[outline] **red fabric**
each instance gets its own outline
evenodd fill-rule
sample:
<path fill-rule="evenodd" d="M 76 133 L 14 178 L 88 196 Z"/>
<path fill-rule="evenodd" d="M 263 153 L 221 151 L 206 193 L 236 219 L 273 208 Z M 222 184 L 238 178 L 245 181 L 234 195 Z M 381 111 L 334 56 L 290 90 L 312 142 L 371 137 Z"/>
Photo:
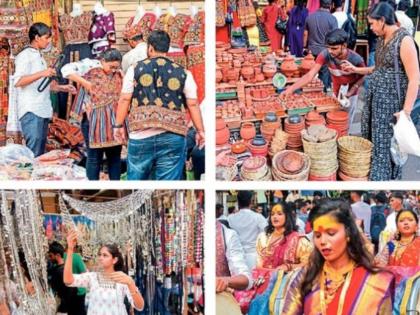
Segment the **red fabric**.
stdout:
<path fill-rule="evenodd" d="M 285 263 L 295 263 L 295 259 L 297 247 L 299 239 L 299 235 L 298 232 L 293 232 L 288 235 L 283 239 L 273 246 L 276 246 L 272 255 L 267 255 L 269 256 L 264 257 L 263 266 L 265 268 L 276 268 L 280 266 Z"/>
<path fill-rule="evenodd" d="M 358 267 L 353 270 L 353 272 L 349 287 L 345 297 L 345 301 L 343 309 L 343 314 L 351 314 L 351 309 L 354 301 L 356 301 L 359 293 L 360 288 L 365 284 L 364 280 L 367 274 L 367 270 L 363 267 Z M 338 314 L 338 309 L 340 296 L 343 286 L 336 292 L 333 300 L 328 304 L 327 311 L 327 315 L 334 315 Z"/>
<path fill-rule="evenodd" d="M 226 43 L 230 43 L 229 35 L 228 26 L 223 26 L 225 27 L 217 27 L 216 30 L 216 41 L 218 41 Z"/>
<path fill-rule="evenodd" d="M 187 69 L 191 72 L 194 78 L 195 82 L 197 86 L 197 98 L 198 104 L 201 104 L 204 99 L 205 95 L 205 64 L 204 60 L 205 48 L 203 44 L 199 46 L 190 46 L 187 51 L 187 61 L 188 65 Z"/>
<path fill-rule="evenodd" d="M 420 237 L 416 237 L 416 238 L 412 243 L 408 245 L 402 255 L 398 258 L 393 255 L 390 256 L 389 261 L 389 266 L 413 267 L 419 266 L 418 265 L 419 260 L 420 262 Z"/>
<path fill-rule="evenodd" d="M 270 40 L 272 50 L 275 51 L 282 48 L 282 40 L 283 36 L 279 33 L 275 27 L 276 22 L 279 15 L 284 16 L 284 11 L 275 4 L 269 5 L 264 8 L 262 17 L 262 21 L 264 24 L 267 35 Z"/>
<path fill-rule="evenodd" d="M 226 246 L 223 234 L 223 228 L 221 223 L 217 221 L 216 222 L 216 276 L 219 277 L 228 277 L 230 276 L 230 272 L 226 256 Z"/>

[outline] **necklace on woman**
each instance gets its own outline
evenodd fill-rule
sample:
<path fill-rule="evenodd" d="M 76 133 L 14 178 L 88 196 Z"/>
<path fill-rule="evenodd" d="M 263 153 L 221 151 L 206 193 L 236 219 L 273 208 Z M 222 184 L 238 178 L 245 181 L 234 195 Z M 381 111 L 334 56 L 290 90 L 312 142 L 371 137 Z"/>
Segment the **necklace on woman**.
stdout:
<path fill-rule="evenodd" d="M 350 261 L 349 263 L 342 267 L 337 270 L 330 266 L 327 262 L 325 263 L 321 274 L 320 283 L 320 299 L 321 309 L 322 315 L 327 315 L 327 306 L 334 298 L 336 293 L 343 284 L 343 288 L 340 294 L 338 307 L 337 311 L 337 315 L 342 315 L 343 310 L 344 306 L 345 297 L 349 288 L 352 275 L 355 265 L 354 261 Z"/>

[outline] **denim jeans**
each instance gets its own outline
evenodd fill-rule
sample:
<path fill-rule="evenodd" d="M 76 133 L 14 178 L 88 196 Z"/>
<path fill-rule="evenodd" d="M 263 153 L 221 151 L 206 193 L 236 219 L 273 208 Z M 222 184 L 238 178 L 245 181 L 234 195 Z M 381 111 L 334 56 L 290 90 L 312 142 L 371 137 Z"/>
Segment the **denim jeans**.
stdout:
<path fill-rule="evenodd" d="M 201 149 L 200 150 L 198 146 L 196 146 L 196 141 L 195 139 L 196 135 L 196 131 L 195 129 L 191 127 L 188 131 L 187 138 L 187 155 L 186 160 L 192 159 L 193 166 L 194 178 L 195 180 L 199 180 L 201 179 L 201 175 L 205 172 L 205 148 Z"/>
<path fill-rule="evenodd" d="M 158 180 L 180 180 L 184 169 L 186 154 L 186 138 L 180 135 L 168 132 L 140 140 L 134 139 L 129 139 L 128 144 L 128 154 L 127 159 L 128 167 L 127 176 L 128 180 L 145 180 L 149 179 Z"/>
<path fill-rule="evenodd" d="M 120 180 L 121 172 L 121 155 L 122 145 L 117 145 L 119 146 L 115 146 L 104 148 L 89 148 L 87 154 L 86 173 L 89 180 L 99 180 L 99 176 L 101 167 L 103 163 L 103 158 L 104 152 L 107 158 L 108 168 L 108 173 L 110 180 Z"/>
<path fill-rule="evenodd" d="M 34 154 L 35 157 L 39 156 L 45 153 L 45 149 L 48 132 L 48 126 L 50 119 L 40 117 L 31 112 L 27 112 L 20 120 L 24 139 L 25 139 L 26 145 Z"/>

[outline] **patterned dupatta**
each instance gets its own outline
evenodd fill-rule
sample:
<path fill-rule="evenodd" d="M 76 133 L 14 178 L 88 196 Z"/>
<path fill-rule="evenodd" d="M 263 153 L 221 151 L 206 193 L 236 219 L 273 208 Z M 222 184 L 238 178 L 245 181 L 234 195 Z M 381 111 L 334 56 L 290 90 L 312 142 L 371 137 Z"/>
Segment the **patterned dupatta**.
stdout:
<path fill-rule="evenodd" d="M 349 287 L 345 296 L 342 315 L 363 314 L 368 310 L 372 314 L 382 314 L 381 311 L 387 310 L 391 311 L 392 307 L 392 299 L 394 287 L 394 278 L 392 274 L 387 272 L 382 272 L 375 274 L 371 274 L 363 267 L 356 267 L 353 271 Z M 321 308 L 320 289 L 318 284 L 311 293 L 304 298 L 304 315 L 317 315 L 322 314 Z M 336 293 L 332 301 L 327 306 L 327 311 L 326 315 L 337 315 L 342 287 Z"/>
<path fill-rule="evenodd" d="M 271 245 L 271 249 L 270 253 L 266 252 L 267 251 L 267 247 L 261 249 L 261 254 L 263 257 L 263 268 L 276 268 L 285 263 L 295 263 L 296 259 L 296 254 L 300 237 L 298 232 L 293 232 L 284 238 Z M 267 253 L 266 255 L 263 253 Z"/>
<path fill-rule="evenodd" d="M 219 277 L 223 277 L 230 276 L 230 273 L 228 263 L 226 257 L 225 250 L 226 252 L 226 247 L 223 229 L 223 227 L 221 223 L 217 221 L 216 224 L 216 276 Z"/>

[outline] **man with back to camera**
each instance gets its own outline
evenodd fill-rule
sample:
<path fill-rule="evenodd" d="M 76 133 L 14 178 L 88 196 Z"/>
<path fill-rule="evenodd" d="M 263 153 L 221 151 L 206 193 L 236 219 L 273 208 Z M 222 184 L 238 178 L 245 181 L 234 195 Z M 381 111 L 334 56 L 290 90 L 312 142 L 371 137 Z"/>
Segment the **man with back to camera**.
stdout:
<path fill-rule="evenodd" d="M 80 315 L 82 314 L 77 311 L 78 307 L 74 304 L 78 302 L 76 298 L 77 292 L 77 288 L 72 288 L 65 285 L 63 280 L 64 268 L 64 248 L 61 244 L 57 242 L 52 242 L 49 246 L 48 256 L 51 263 L 55 265 L 49 269 L 49 282 L 53 291 L 55 292 L 60 299 L 60 303 L 57 308 L 57 314 Z M 82 309 L 84 306 L 82 304 Z"/>
<path fill-rule="evenodd" d="M 304 47 L 306 47 L 311 51 L 315 58 L 326 48 L 325 44 L 326 34 L 332 30 L 337 29 L 338 25 L 337 20 L 330 12 L 331 4 L 332 0 L 320 0 L 320 8 L 315 12 L 309 15 L 305 21 L 304 42 Z M 324 90 L 331 88 L 331 78 L 326 66 L 325 65 L 321 67 L 319 76 L 321 81 L 324 83 Z"/>
<path fill-rule="evenodd" d="M 370 230 L 371 212 L 371 207 L 361 199 L 363 193 L 360 191 L 353 191 L 350 193 L 350 197 L 352 202 L 351 207 L 352 211 L 356 218 L 361 220 L 363 221 L 364 231 L 366 235 L 370 238 Z"/>
<path fill-rule="evenodd" d="M 239 211 L 228 216 L 228 220 L 230 228 L 236 231 L 238 235 L 244 251 L 245 259 L 249 269 L 251 270 L 255 267 L 257 262 L 256 241 L 259 234 L 264 231 L 265 228 L 268 224 L 267 220 L 260 214 L 255 212 L 250 209 L 253 195 L 253 191 L 239 191 L 237 196 Z"/>
<path fill-rule="evenodd" d="M 20 122 L 24 139 L 27 147 L 33 152 L 35 157 L 45 153 L 45 148 L 48 132 L 48 125 L 52 117 L 53 111 L 50 96 L 50 91 L 76 93 L 76 89 L 71 85 L 57 85 L 55 80 L 40 93 L 38 88 L 44 78 L 55 76 L 57 72 L 52 68 L 48 68 L 45 60 L 42 55 L 41 51 L 47 48 L 51 43 L 51 30 L 45 23 L 34 23 L 30 28 L 28 33 L 30 45 L 22 50 L 16 57 L 15 62 L 14 85 L 17 90 L 17 102 L 18 118 Z"/>
<path fill-rule="evenodd" d="M 147 45 L 148 59 L 138 62 L 136 66 L 129 67 L 124 78 L 123 88 L 119 102 L 114 129 L 115 136 L 122 138 L 122 125 L 128 113 L 129 129 L 128 151 L 127 160 L 128 164 L 127 179 L 132 180 L 143 180 L 147 179 L 166 180 L 177 180 L 181 179 L 184 168 L 186 156 L 186 136 L 188 129 L 188 122 L 186 118 L 186 109 L 190 112 L 191 119 L 197 131 L 196 141 L 198 146 L 203 147 L 205 139 L 204 130 L 200 109 L 197 103 L 197 88 L 191 73 L 179 65 L 166 58 L 170 43 L 169 35 L 163 31 L 153 31 L 149 36 Z"/>

